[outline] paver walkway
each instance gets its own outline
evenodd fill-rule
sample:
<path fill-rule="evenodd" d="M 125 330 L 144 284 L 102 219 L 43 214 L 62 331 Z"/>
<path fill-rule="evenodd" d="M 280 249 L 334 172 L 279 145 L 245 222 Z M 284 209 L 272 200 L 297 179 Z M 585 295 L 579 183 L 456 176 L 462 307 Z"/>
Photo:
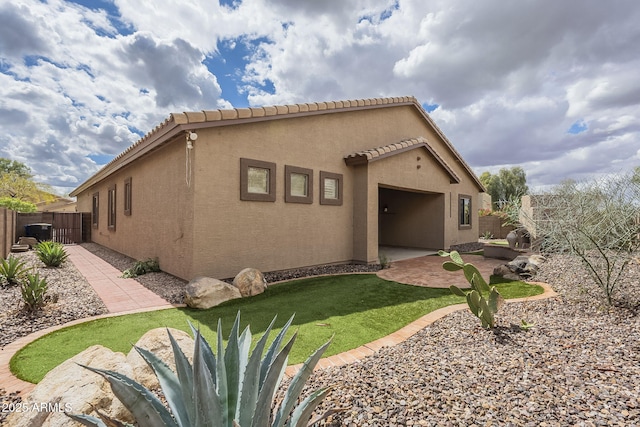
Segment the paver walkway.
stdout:
<path fill-rule="evenodd" d="M 123 273 L 102 259 L 78 245 L 70 245 L 64 247 L 69 256 L 67 260 L 72 262 L 102 300 L 111 314 L 120 313 L 146 311 L 172 307 L 171 304 L 133 279 L 125 279 L 120 277 Z M 9 344 L 0 350 L 0 387 L 8 392 L 21 391 L 22 397 L 35 386 L 13 376 L 9 369 L 9 361 L 18 350 L 34 340 L 56 329 L 69 326 L 71 322 L 36 332 Z M 81 323 L 89 319 L 80 319 L 72 323 Z"/>
<path fill-rule="evenodd" d="M 389 268 L 379 271 L 377 275 L 383 279 L 411 285 L 440 288 L 447 288 L 451 285 L 455 285 L 465 289 L 470 286 L 461 272 L 450 272 L 443 269 L 442 263 L 451 259 L 434 255 L 430 256 L 424 256 L 392 262 Z M 505 264 L 507 261 L 496 259 L 486 258 L 481 255 L 476 255 L 462 254 L 463 260 L 476 266 L 484 278 L 488 280 L 493 273 L 495 267 Z"/>
<path fill-rule="evenodd" d="M 172 306 L 168 302 L 133 279 L 121 278 L 122 272 L 79 245 L 72 245 L 64 247 L 69 255 L 69 259 L 94 289 L 105 304 L 110 313 L 119 313 L 142 309 Z"/>

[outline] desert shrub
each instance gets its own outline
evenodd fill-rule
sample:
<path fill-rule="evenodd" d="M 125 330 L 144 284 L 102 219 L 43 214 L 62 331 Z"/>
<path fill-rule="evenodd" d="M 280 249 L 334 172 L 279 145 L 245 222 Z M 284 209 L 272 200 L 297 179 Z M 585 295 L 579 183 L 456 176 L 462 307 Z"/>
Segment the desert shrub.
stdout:
<path fill-rule="evenodd" d="M 38 258 L 48 267 L 58 267 L 67 259 L 68 255 L 65 250 L 63 244 L 51 241 L 44 241 L 39 243 L 35 248 L 35 252 Z"/>
<path fill-rule="evenodd" d="M 38 272 L 35 275 L 27 274 L 25 279 L 21 284 L 21 295 L 26 308 L 30 311 L 33 311 L 43 306 L 45 296 L 48 286 L 46 281 L 44 278 L 40 278 Z"/>
<path fill-rule="evenodd" d="M 208 426 L 232 427 L 237 426 L 306 427 L 315 409 L 329 392 L 329 386 L 311 392 L 305 399 L 301 398 L 307 380 L 330 342 L 323 345 L 308 358 L 295 376 L 289 382 L 283 398 L 279 399 L 276 394 L 282 380 L 289 353 L 298 333 L 282 346 L 286 332 L 293 320 L 293 316 L 267 347 L 269 337 L 275 318 L 252 350 L 252 335 L 248 326 L 241 334 L 239 312 L 225 348 L 222 336 L 222 326 L 218 321 L 216 354 L 210 345 L 192 325 L 195 340 L 194 354 L 192 363 L 184 354 L 169 332 L 176 368 L 175 373 L 154 353 L 138 347 L 133 347 L 154 371 L 159 381 L 168 408 L 149 390 L 125 376 L 116 372 L 80 365 L 106 378 L 114 394 L 133 414 L 139 426 L 203 427 Z M 85 425 L 103 427 L 123 424 L 98 411 L 99 418 L 89 415 L 67 415 Z M 316 422 L 330 416 L 330 411 L 311 422 Z"/>
<path fill-rule="evenodd" d="M 9 285 L 17 285 L 22 277 L 29 270 L 25 267 L 25 263 L 19 259 L 9 255 L 9 258 L 0 260 L 0 276 L 4 277 L 4 278 Z"/>
<path fill-rule="evenodd" d="M 145 261 L 137 261 L 134 266 L 124 271 L 122 277 L 125 278 L 134 278 L 138 276 L 143 275 L 150 272 L 157 272 L 161 271 L 159 265 L 158 259 L 148 259 Z"/>

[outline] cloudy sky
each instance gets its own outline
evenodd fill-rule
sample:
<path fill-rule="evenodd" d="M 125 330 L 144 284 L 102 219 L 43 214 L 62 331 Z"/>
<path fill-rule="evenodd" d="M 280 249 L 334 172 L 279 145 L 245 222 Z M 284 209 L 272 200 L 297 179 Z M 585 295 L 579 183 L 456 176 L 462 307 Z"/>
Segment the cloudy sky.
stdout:
<path fill-rule="evenodd" d="M 171 112 L 364 98 L 413 95 L 421 102 L 477 174 L 517 166 L 524 168 L 531 188 L 555 184 L 569 177 L 578 180 L 596 175 L 628 171 L 640 164 L 640 4 L 637 0 L 473 0 L 76 0 L 0 0 L 0 156 L 27 163 L 38 179 L 66 194 L 115 156 L 163 121 Z"/>

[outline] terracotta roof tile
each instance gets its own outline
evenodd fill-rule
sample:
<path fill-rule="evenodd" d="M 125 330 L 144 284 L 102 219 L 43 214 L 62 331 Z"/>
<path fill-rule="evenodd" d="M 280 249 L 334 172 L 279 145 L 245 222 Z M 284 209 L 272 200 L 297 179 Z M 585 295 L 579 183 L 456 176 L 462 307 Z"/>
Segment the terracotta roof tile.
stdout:
<path fill-rule="evenodd" d="M 230 110 L 221 110 L 222 120 L 232 120 L 237 118 L 238 116 L 238 114 L 236 110 L 234 109 Z"/>
<path fill-rule="evenodd" d="M 252 117 L 252 113 L 251 109 L 247 108 L 238 108 L 240 109 L 236 109 L 238 116 L 237 114 L 237 118 L 241 118 L 239 119 L 246 118 L 250 118 Z"/>
<path fill-rule="evenodd" d="M 446 137 L 424 110 L 415 97 L 405 96 L 406 97 L 382 98 L 375 98 L 309 103 L 251 108 L 209 110 L 195 112 L 173 113 L 159 125 L 107 164 L 97 173 L 74 191 L 74 194 L 89 185 L 102 179 L 120 167 L 121 159 L 126 156 L 122 164 L 128 163 L 140 153 L 150 149 L 156 144 L 164 142 L 164 135 L 176 131 L 175 127 L 187 125 L 218 122 L 225 121 L 258 119 L 267 120 L 271 117 L 309 113 L 321 114 L 333 110 L 337 113 L 340 109 L 355 108 L 370 108 L 393 104 L 412 104 L 421 112 L 425 119 L 441 137 L 475 180 L 479 188 L 483 186 Z M 383 152 L 388 154 L 399 149 L 396 143 L 386 147 L 391 151 L 387 152 L 383 149 L 381 153 L 369 150 L 368 154 L 362 153 L 366 158 L 378 158 Z M 403 150 L 411 146 L 404 140 L 401 144 Z"/>

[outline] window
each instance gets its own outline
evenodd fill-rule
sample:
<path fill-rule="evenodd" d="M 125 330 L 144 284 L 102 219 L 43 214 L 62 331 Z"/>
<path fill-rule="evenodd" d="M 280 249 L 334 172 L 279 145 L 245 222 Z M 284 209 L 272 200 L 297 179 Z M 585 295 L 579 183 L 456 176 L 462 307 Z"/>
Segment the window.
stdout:
<path fill-rule="evenodd" d="M 276 197 L 275 175 L 276 171 L 276 167 L 275 163 L 242 158 L 240 160 L 241 169 L 240 184 L 241 184 L 240 195 L 241 200 L 258 201 L 275 201 Z"/>
<path fill-rule="evenodd" d="M 131 215 L 132 191 L 132 180 L 130 176 L 129 178 L 125 179 L 124 184 L 124 215 L 129 216 Z"/>
<path fill-rule="evenodd" d="M 292 203 L 302 203 L 311 204 L 313 200 L 313 171 L 309 169 L 286 165 L 285 168 L 285 202 Z"/>
<path fill-rule="evenodd" d="M 92 195 L 92 227 L 94 228 L 98 228 L 98 224 L 99 204 L 99 193 L 97 192 Z"/>
<path fill-rule="evenodd" d="M 342 174 L 331 173 L 320 171 L 320 204 L 327 205 L 342 205 L 343 197 L 343 178 Z"/>
<path fill-rule="evenodd" d="M 108 228 L 114 230 L 116 225 L 116 185 L 110 187 L 108 191 Z"/>
<path fill-rule="evenodd" d="M 459 195 L 459 228 L 466 228 L 471 227 L 471 216 L 472 212 L 471 207 L 471 196 L 463 195 Z"/>

